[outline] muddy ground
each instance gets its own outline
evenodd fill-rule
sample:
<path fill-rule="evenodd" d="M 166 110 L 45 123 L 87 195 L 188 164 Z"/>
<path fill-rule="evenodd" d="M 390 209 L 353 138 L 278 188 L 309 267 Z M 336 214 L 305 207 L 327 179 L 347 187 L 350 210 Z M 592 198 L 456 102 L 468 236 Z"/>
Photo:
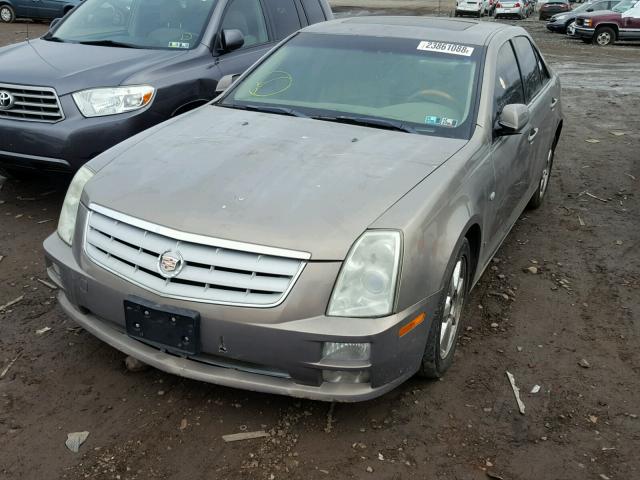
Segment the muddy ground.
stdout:
<path fill-rule="evenodd" d="M 545 32 L 542 22 L 532 19 L 521 22 L 533 35 L 547 59 L 562 74 L 566 120 L 546 203 L 539 211 L 524 213 L 473 293 L 454 366 L 442 381 L 431 382 L 415 379 L 379 399 L 361 404 L 329 404 L 235 390 L 183 379 L 154 370 L 132 374 L 123 367 L 123 355 L 79 329 L 60 312 L 54 301 L 55 292 L 37 280 L 46 278 L 40 242 L 54 230 L 64 192 L 48 181 L 3 182 L 0 202 L 0 306 L 23 295 L 23 300 L 0 312 L 0 372 L 17 358 L 0 383 L 0 478 L 17 479 L 91 478 L 120 479 L 328 479 L 333 478 L 418 479 L 625 479 L 640 478 L 640 396 L 640 254 L 640 153 L 640 45 L 619 45 L 608 48 L 593 47 Z M 226 444 L 221 435 L 262 429 L 272 432 L 272 437 Z M 5 44 L 24 39 L 26 24 L 0 25 L 0 41 Z M 64 446 L 67 432 L 90 431 L 90 436 L 77 455 Z M 519 414 L 504 371 L 512 372 L 522 392 L 527 414 Z M 542 386 L 538 394 L 529 393 L 535 384 Z M 31 35 L 44 26 L 29 25 Z M 522 271 L 535 265 L 537 274 Z"/>

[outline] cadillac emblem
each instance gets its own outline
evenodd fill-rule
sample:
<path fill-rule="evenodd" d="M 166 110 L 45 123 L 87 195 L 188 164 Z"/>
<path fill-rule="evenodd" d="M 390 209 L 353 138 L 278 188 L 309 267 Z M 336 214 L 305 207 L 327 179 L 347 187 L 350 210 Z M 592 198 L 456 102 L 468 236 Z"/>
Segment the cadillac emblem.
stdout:
<path fill-rule="evenodd" d="M 158 270 L 161 275 L 166 278 L 172 278 L 178 275 L 184 266 L 184 260 L 181 254 L 177 251 L 168 250 L 160 255 L 158 259 Z"/>

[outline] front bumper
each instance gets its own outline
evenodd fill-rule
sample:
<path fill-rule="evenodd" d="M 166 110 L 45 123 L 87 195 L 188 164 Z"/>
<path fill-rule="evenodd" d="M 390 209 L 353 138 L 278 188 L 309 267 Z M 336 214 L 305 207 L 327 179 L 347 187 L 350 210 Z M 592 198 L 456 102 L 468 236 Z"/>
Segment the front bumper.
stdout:
<path fill-rule="evenodd" d="M 589 38 L 589 39 L 593 37 L 595 30 L 595 28 L 586 27 L 582 26 L 575 26 L 575 30 L 573 36 L 581 38 Z"/>
<path fill-rule="evenodd" d="M 164 118 L 150 109 L 124 114 L 91 118 L 85 118 L 79 111 L 70 95 L 63 95 L 59 99 L 66 118 L 56 123 L 35 122 L 0 118 L 0 166 L 41 170 L 74 172 L 92 158 L 133 135 L 162 121 Z"/>
<path fill-rule="evenodd" d="M 546 27 L 549 31 L 557 33 L 564 33 L 566 30 L 566 26 L 564 21 L 556 21 L 552 22 L 547 22 Z"/>
<path fill-rule="evenodd" d="M 520 16 L 524 15 L 523 9 L 516 7 L 512 8 L 496 8 L 496 9 L 494 14 L 498 16 Z"/>
<path fill-rule="evenodd" d="M 231 387 L 319 400 L 352 402 L 374 398 L 392 389 L 413 375 L 419 368 L 437 297 L 433 296 L 397 314 L 376 319 L 340 318 L 324 316 L 324 310 L 340 266 L 339 262 L 308 263 L 286 301 L 276 307 L 262 309 L 204 304 L 164 298 L 129 283 L 95 265 L 81 253 L 80 248 L 71 249 L 54 233 L 44 243 L 49 276 L 60 288 L 58 299 L 64 312 L 91 333 L 115 348 L 163 371 L 193 379 Z M 151 302 L 199 311 L 201 316 L 201 353 L 194 357 L 178 356 L 133 339 L 126 334 L 123 301 L 133 294 Z M 321 363 L 323 342 L 371 342 L 371 359 L 366 362 Z M 323 382 L 322 370 L 354 371 L 369 370 L 370 383 L 337 383 Z M 426 320 L 409 333 L 399 338 L 398 329 L 422 312 L 426 313 Z"/>

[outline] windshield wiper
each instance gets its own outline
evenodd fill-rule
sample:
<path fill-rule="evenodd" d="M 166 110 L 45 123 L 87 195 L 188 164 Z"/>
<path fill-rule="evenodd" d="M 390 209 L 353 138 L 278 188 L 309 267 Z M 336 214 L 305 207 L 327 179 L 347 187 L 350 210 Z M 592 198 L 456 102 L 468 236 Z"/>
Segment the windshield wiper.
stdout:
<path fill-rule="evenodd" d="M 383 119 L 368 117 L 356 117 L 342 115 L 338 116 L 312 116 L 313 119 L 333 122 L 340 123 L 372 127 L 405 132 L 410 133 L 417 133 L 416 129 L 406 125 L 402 122 L 398 121 Z"/>
<path fill-rule="evenodd" d="M 65 39 L 64 41 L 62 38 L 55 36 L 51 35 L 49 36 L 45 36 L 44 39 L 45 40 L 54 42 L 65 43 Z"/>
<path fill-rule="evenodd" d="M 125 48 L 145 48 L 135 45 L 116 41 L 110 40 L 103 39 L 105 40 L 80 41 L 79 44 L 88 45 L 103 46 L 107 46 Z"/>
<path fill-rule="evenodd" d="M 243 110 L 260 112 L 277 114 L 282 115 L 292 116 L 304 118 L 308 118 L 308 116 L 298 111 L 291 108 L 285 107 L 255 105 L 226 104 L 218 104 L 218 106 Z"/>

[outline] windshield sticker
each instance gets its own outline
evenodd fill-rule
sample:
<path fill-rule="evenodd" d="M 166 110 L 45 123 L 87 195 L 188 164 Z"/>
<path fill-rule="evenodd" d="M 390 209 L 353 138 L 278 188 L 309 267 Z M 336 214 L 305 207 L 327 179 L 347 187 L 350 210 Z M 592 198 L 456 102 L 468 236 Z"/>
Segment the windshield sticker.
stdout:
<path fill-rule="evenodd" d="M 473 55 L 474 47 L 467 46 L 463 45 L 439 42 L 429 41 L 421 41 L 416 49 L 423 51 L 452 54 L 455 55 L 468 56 L 466 57 Z"/>
<path fill-rule="evenodd" d="M 458 124 L 458 120 L 445 117 L 429 116 L 429 115 L 425 117 L 425 124 L 430 125 L 443 127 L 450 128 L 455 128 Z"/>
<path fill-rule="evenodd" d="M 181 42 L 171 41 L 173 42 L 169 42 L 168 47 L 171 48 L 180 48 L 187 49 L 190 47 L 190 43 L 186 42 Z"/>

